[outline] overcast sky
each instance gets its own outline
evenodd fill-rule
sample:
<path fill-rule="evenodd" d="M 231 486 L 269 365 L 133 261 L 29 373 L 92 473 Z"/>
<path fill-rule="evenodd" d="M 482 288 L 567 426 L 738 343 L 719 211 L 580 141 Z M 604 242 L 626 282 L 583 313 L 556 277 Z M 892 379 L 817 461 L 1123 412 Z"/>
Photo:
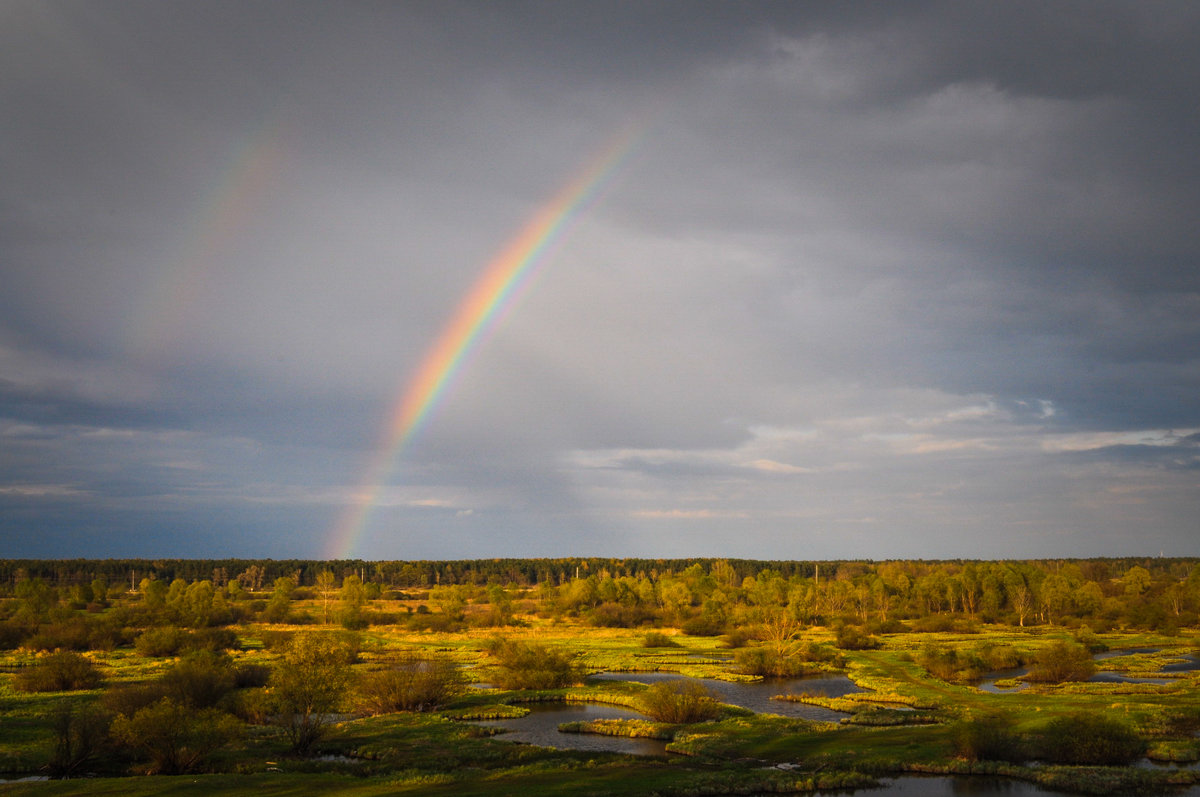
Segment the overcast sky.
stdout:
<path fill-rule="evenodd" d="M 974 558 L 1200 554 L 1200 11 L 1196 2 L 709 3 L 705 2 L 2 2 L 0 25 L 0 557 L 320 557 L 368 484 L 398 398 L 479 274 L 540 208 L 621 132 L 633 129 L 636 143 L 596 200 L 538 263 L 534 279 L 476 349 L 415 439 L 395 456 L 352 553 L 368 559 L 599 555 L 783 558 Z"/>

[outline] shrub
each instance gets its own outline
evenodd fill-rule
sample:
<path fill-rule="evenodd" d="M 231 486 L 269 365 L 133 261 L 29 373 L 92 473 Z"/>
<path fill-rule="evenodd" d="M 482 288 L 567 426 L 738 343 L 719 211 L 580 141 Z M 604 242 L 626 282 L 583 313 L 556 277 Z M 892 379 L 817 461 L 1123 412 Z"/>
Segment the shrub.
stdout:
<path fill-rule="evenodd" d="M 1041 649 L 1036 655 L 1035 663 L 1026 677 L 1029 681 L 1052 683 L 1060 683 L 1066 681 L 1085 681 L 1095 673 L 1095 665 L 1088 650 L 1082 645 L 1058 640 Z"/>
<path fill-rule="evenodd" d="M 1083 626 L 1075 632 L 1074 637 L 1077 642 L 1082 645 L 1092 654 L 1104 652 L 1108 650 L 1109 646 L 1101 640 L 1091 628 L 1087 626 Z"/>
<path fill-rule="evenodd" d="M 1055 763 L 1079 765 L 1126 765 L 1142 756 L 1147 745 L 1128 724 L 1117 718 L 1093 713 L 1081 712 L 1056 718 L 1044 728 L 1040 742 L 1040 749 L 1045 760 Z"/>
<path fill-rule="evenodd" d="M 657 721 L 677 724 L 698 722 L 715 718 L 721 710 L 714 694 L 700 682 L 692 679 L 671 679 L 653 684 L 642 693 L 638 701 L 642 711 Z"/>
<path fill-rule="evenodd" d="M 461 691 L 464 681 L 461 671 L 454 662 L 443 659 L 430 659 L 408 656 L 401 659 L 386 670 L 370 673 L 361 678 L 358 688 L 359 704 L 365 710 L 374 714 L 379 714 L 400 711 L 426 711 L 436 709 Z"/>
<path fill-rule="evenodd" d="M 339 706 L 348 688 L 352 657 L 357 654 L 346 646 L 345 641 L 333 635 L 309 633 L 296 635 L 284 652 L 270 679 L 275 716 L 289 738 L 293 752 L 306 754 L 325 733 L 328 718 Z"/>
<path fill-rule="evenodd" d="M 24 643 L 24 647 L 33 650 L 50 651 L 59 650 L 86 651 L 92 648 L 89 640 L 90 630 L 86 621 L 81 618 L 77 618 L 66 622 L 55 623 L 44 626 L 35 634 Z"/>
<path fill-rule="evenodd" d="M 82 690 L 96 688 L 101 682 L 100 673 L 90 660 L 77 653 L 69 651 L 60 651 L 45 656 L 32 666 L 21 671 L 16 677 L 14 685 L 18 691 L 29 692 L 45 692 Z"/>
<path fill-rule="evenodd" d="M 974 654 L 991 670 L 1003 670 L 1016 668 L 1025 664 L 1026 660 L 1017 649 L 1010 645 L 985 643 L 975 647 Z"/>
<path fill-rule="evenodd" d="M 235 650 L 240 650 L 242 647 L 237 635 L 233 630 L 226 628 L 208 628 L 194 631 L 187 646 L 194 650 L 222 651 Z"/>
<path fill-rule="evenodd" d="M 67 778 L 78 773 L 80 769 L 101 755 L 107 746 L 110 717 L 93 705 L 77 711 L 68 705 L 60 708 L 54 717 L 54 749 L 46 767 L 53 778 Z"/>
<path fill-rule="evenodd" d="M 238 665 L 233 669 L 234 687 L 238 689 L 264 687 L 269 683 L 271 668 L 264 664 L 243 663 Z"/>
<path fill-rule="evenodd" d="M 543 645 L 497 639 L 489 644 L 489 652 L 498 660 L 494 680 L 497 685 L 505 689 L 555 689 L 578 683 L 581 676 L 574 663 L 572 655 L 564 651 L 553 650 Z"/>
<path fill-rule="evenodd" d="M 705 616 L 700 616 L 685 621 L 681 625 L 681 631 L 685 634 L 691 636 L 718 636 L 724 631 L 724 625 L 717 618 Z"/>
<path fill-rule="evenodd" d="M 175 656 L 185 648 L 189 641 L 189 634 L 182 629 L 164 626 L 151 628 L 142 633 L 135 641 L 135 648 L 140 655 L 150 657 L 164 657 Z"/>
<path fill-rule="evenodd" d="M 917 661 L 935 677 L 948 682 L 957 683 L 964 683 L 978 680 L 988 668 L 986 663 L 981 659 L 976 651 L 962 651 L 942 646 L 927 644 L 919 652 Z"/>
<path fill-rule="evenodd" d="M 265 650 L 278 653 L 287 650 L 296 634 L 292 631 L 263 630 L 261 634 L 262 643 Z"/>
<path fill-rule="evenodd" d="M 665 633 L 654 631 L 646 634 L 643 638 L 642 643 L 642 647 L 649 648 L 676 648 L 680 647 L 679 643 Z"/>
<path fill-rule="evenodd" d="M 880 647 L 879 640 L 861 631 L 858 627 L 847 625 L 837 628 L 836 641 L 836 647 L 845 650 L 863 650 L 876 649 Z"/>
<path fill-rule="evenodd" d="M 21 646 L 24 641 L 33 635 L 37 631 L 34 627 L 8 621 L 0 624 L 0 650 L 10 650 Z"/>
<path fill-rule="evenodd" d="M 1024 759 L 1020 737 L 1012 731 L 1011 724 L 1006 720 L 995 715 L 967 720 L 959 723 L 953 728 L 953 739 L 956 755 L 971 761 L 988 760 L 1008 761 L 1016 763 Z"/>
<path fill-rule="evenodd" d="M 151 772 L 165 774 L 178 774 L 191 771 L 201 764 L 213 752 L 237 739 L 241 734 L 241 724 L 233 716 L 213 708 L 194 710 L 166 698 L 136 712 L 132 717 L 118 716 L 111 725 L 111 733 L 116 740 L 147 755 L 151 761 Z"/>
<path fill-rule="evenodd" d="M 740 626 L 721 636 L 721 642 L 724 647 L 733 649 L 742 648 L 749 642 L 754 639 L 753 635 L 746 629 Z"/>
<path fill-rule="evenodd" d="M 167 696 L 166 688 L 162 681 L 151 683 L 121 686 L 109 689 L 101 698 L 101 702 L 105 709 L 117 715 L 131 717 L 141 710 L 158 702 Z"/>
<path fill-rule="evenodd" d="M 216 706 L 220 700 L 234 688 L 235 679 L 231 663 L 226 655 L 205 651 L 191 654 L 176 664 L 161 679 L 167 695 L 177 704 L 192 708 L 207 708 Z"/>
<path fill-rule="evenodd" d="M 739 649 L 735 655 L 735 661 L 739 670 L 746 674 L 764 677 L 796 677 L 808 671 L 805 661 L 793 652 L 783 651 L 772 647 L 756 646 L 756 647 Z"/>

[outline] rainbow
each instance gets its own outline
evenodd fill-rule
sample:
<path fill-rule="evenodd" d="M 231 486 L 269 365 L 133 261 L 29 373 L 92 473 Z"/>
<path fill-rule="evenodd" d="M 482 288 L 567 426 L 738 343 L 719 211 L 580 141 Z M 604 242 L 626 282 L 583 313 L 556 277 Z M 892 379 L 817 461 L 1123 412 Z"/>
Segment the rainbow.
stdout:
<path fill-rule="evenodd" d="M 128 315 L 122 338 L 126 350 L 140 359 L 160 355 L 185 335 L 197 307 L 210 298 L 210 293 L 221 272 L 219 264 L 240 235 L 252 226 L 273 186 L 283 170 L 287 153 L 287 124 L 278 112 L 272 112 L 244 140 L 210 187 L 200 196 L 175 257 L 166 263 L 155 280 L 149 282 L 134 312 Z"/>
<path fill-rule="evenodd" d="M 394 406 L 383 437 L 348 508 L 339 519 L 331 536 L 327 554 L 330 559 L 350 558 L 363 535 L 370 511 L 378 500 L 394 462 L 406 445 L 419 433 L 482 337 L 510 310 L 528 283 L 537 263 L 596 199 L 629 153 L 638 137 L 632 127 L 610 142 L 546 204 L 541 207 L 519 233 L 488 263 L 409 381 Z"/>

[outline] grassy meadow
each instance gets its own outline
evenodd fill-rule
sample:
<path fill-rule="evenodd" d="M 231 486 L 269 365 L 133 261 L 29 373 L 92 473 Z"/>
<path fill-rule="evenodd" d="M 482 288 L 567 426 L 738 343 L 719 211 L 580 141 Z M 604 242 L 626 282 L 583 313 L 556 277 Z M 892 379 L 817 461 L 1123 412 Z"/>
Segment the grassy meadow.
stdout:
<path fill-rule="evenodd" d="M 1131 766 L 1134 761 L 1193 762 L 1200 758 L 1200 671 L 1162 671 L 1198 653 L 1200 636 L 1193 628 L 1090 630 L 1047 623 L 942 622 L 942 630 L 912 630 L 920 623 L 892 623 L 887 630 L 851 635 L 839 624 L 809 624 L 769 617 L 715 634 L 686 634 L 665 621 L 633 627 L 599 627 L 569 613 L 545 612 L 531 590 L 509 589 L 512 602 L 501 621 L 484 626 L 464 622 L 440 629 L 414 629 L 403 619 L 445 612 L 421 594 L 373 598 L 366 603 L 377 621 L 349 631 L 332 619 L 328 596 L 300 590 L 281 623 L 250 616 L 225 627 L 221 651 L 148 651 L 146 615 L 129 614 L 141 598 L 130 592 L 84 614 L 91 623 L 112 615 L 126 631 L 110 644 L 75 654 L 91 663 L 99 682 L 63 691 L 29 691 L 27 676 L 58 653 L 21 645 L 0 652 L 0 773 L 10 794 L 266 793 L 271 794 L 663 794 L 796 793 L 871 785 L 879 777 L 912 774 L 998 774 L 1073 793 L 1165 793 L 1200 783 L 1200 771 L 1185 767 Z M 516 744 L 473 720 L 519 717 L 535 702 L 599 703 L 647 711 L 652 698 L 678 702 L 682 696 L 639 683 L 587 677 L 595 673 L 658 672 L 725 681 L 760 681 L 748 662 L 794 663 L 790 674 L 846 674 L 856 689 L 841 697 L 780 693 L 778 697 L 844 712 L 841 723 L 817 722 L 722 705 L 700 689 L 688 697 L 703 711 L 677 722 L 652 718 L 575 723 L 566 731 L 665 739 L 667 755 L 643 757 Z M 345 661 L 323 677 L 344 684 L 313 716 L 323 724 L 311 746 L 298 751 L 278 699 L 289 688 L 281 673 L 298 661 L 296 638 L 324 639 Z M 979 689 L 979 668 L 1001 663 L 1040 668 L 1055 644 L 1068 653 L 1088 648 L 1086 667 L 1160 683 L 1008 680 L 998 694 Z M 156 707 L 193 700 L 208 689 L 212 702 L 190 704 L 192 715 L 210 711 L 212 723 L 177 743 L 185 758 L 163 758 L 144 736 L 168 733 L 152 723 Z M 444 679 L 446 689 L 413 710 L 400 710 L 379 696 L 388 673 Z M 1094 740 L 1089 748 L 1054 752 L 1056 739 Z M 498 602 L 493 599 L 456 608 L 468 620 Z M 180 630 L 183 639 L 207 639 L 200 630 Z M 250 591 L 248 600 L 268 601 L 271 593 Z M 71 777 L 21 782 L 49 774 Z"/>

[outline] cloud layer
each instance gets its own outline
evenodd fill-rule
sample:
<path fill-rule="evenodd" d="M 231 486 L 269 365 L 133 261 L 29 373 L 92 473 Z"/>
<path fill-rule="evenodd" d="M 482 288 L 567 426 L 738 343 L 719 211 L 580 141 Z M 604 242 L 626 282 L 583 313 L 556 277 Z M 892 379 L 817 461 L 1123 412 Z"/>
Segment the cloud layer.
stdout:
<path fill-rule="evenodd" d="M 602 198 L 540 264 L 536 280 L 473 355 L 417 440 L 397 457 L 353 553 L 370 558 L 593 554 L 746 556 L 759 558 L 1081 556 L 1194 551 L 1200 457 L 1200 285 L 1197 160 L 1200 10 L 1192 3 L 598 4 L 121 3 L 104 7 L 21 1 L 0 8 L 0 278 L 0 527 L 7 556 L 319 556 L 358 495 L 402 390 L 475 278 L 518 229 L 620 129 L 639 128 L 639 143 Z"/>

